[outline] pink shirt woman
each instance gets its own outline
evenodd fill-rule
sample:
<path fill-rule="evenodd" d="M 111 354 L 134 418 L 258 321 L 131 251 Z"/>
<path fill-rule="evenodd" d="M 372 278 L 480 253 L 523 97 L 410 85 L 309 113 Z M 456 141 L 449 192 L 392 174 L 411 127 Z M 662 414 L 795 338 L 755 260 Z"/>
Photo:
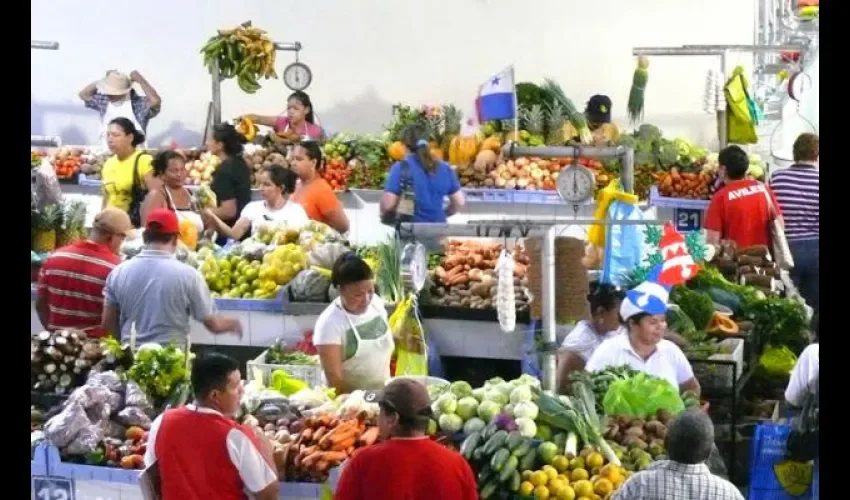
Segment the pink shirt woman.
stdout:
<path fill-rule="evenodd" d="M 322 140 L 326 137 L 323 129 L 315 123 L 315 117 L 312 103 L 309 96 L 301 91 L 297 91 L 288 97 L 286 114 L 278 116 L 244 115 L 256 124 L 274 128 L 275 134 L 273 138 L 285 143 L 293 143 L 304 139 L 317 140 Z"/>

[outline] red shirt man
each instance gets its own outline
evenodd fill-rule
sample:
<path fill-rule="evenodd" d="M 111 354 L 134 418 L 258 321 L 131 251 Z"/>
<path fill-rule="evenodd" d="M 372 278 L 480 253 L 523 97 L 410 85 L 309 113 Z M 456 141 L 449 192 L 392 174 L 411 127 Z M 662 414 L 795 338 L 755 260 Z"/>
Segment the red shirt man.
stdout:
<path fill-rule="evenodd" d="M 771 238 L 769 224 L 774 217 L 781 217 L 781 211 L 772 192 L 762 182 L 745 178 L 750 162 L 745 152 L 739 146 L 729 146 L 719 154 L 720 172 L 724 179 L 726 185 L 712 197 L 707 211 L 704 226 L 707 231 L 707 242 L 716 245 L 722 240 L 730 240 L 735 242 L 738 248 L 745 248 L 757 245 L 771 246 Z M 768 204 L 769 195 L 773 208 Z"/>
<path fill-rule="evenodd" d="M 410 500 L 478 500 L 475 478 L 469 465 L 461 455 L 432 441 L 425 435 L 431 410 L 427 390 L 422 384 L 408 379 L 397 379 L 388 385 L 377 397 L 380 406 L 379 425 L 382 437 L 389 437 L 387 441 L 362 449 L 345 465 L 334 496 L 335 500 L 405 499 Z"/>
<path fill-rule="evenodd" d="M 37 293 L 36 310 L 43 327 L 48 330 L 71 328 L 83 330 L 91 337 L 102 337 L 107 333 L 100 327 L 103 305 L 103 289 L 108 275 L 120 261 L 118 254 L 121 245 L 125 238 L 134 229 L 126 212 L 115 208 L 108 208 L 96 215 L 89 239 L 70 244 L 59 249 L 48 257 L 40 270 Z"/>

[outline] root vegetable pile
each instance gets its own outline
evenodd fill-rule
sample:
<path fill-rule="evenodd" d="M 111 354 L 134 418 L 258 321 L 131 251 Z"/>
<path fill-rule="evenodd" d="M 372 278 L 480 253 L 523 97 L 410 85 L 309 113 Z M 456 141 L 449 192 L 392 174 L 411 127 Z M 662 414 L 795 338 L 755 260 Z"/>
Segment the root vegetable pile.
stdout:
<path fill-rule="evenodd" d="M 708 199 L 710 195 L 710 190 L 715 178 L 712 174 L 702 172 L 680 172 L 677 168 L 673 168 L 668 172 L 663 173 L 657 176 L 659 192 L 662 196 L 689 199 Z"/>
<path fill-rule="evenodd" d="M 102 351 L 97 340 L 88 340 L 83 332 L 68 330 L 60 330 L 53 332 L 43 331 L 31 337 L 31 390 L 36 391 L 61 395 L 69 393 L 72 389 L 85 383 L 86 377 L 92 366 L 102 358 Z"/>
<path fill-rule="evenodd" d="M 502 248 L 501 244 L 469 240 L 452 240 L 447 245 L 445 255 L 433 272 L 432 279 L 435 285 L 432 291 L 433 302 L 438 305 L 476 309 L 494 309 L 496 304 L 497 284 L 496 266 Z M 528 306 L 528 298 L 526 293 L 528 282 L 526 275 L 529 260 L 522 247 L 518 246 L 514 249 L 515 264 L 513 269 L 516 310 L 525 310 Z"/>

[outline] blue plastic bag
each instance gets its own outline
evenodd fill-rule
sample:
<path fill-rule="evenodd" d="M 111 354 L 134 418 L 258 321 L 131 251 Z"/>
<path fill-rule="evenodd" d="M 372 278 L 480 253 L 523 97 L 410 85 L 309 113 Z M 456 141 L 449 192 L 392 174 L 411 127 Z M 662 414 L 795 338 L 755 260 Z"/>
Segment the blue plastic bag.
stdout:
<path fill-rule="evenodd" d="M 791 426 L 787 424 L 763 423 L 756 428 L 752 443 L 750 462 L 750 479 L 748 500 L 817 500 L 819 482 L 817 460 L 814 465 L 786 461 L 786 445 Z"/>
<path fill-rule="evenodd" d="M 606 228 L 602 275 L 600 281 L 604 283 L 609 283 L 619 286 L 625 286 L 628 273 L 640 265 L 642 261 L 642 247 L 644 239 L 642 226 L 633 224 L 626 225 L 614 224 L 608 224 Z M 644 220 L 644 214 L 636 204 L 629 204 L 616 200 L 611 203 L 608 210 L 607 219 L 611 221 L 630 220 Z"/>

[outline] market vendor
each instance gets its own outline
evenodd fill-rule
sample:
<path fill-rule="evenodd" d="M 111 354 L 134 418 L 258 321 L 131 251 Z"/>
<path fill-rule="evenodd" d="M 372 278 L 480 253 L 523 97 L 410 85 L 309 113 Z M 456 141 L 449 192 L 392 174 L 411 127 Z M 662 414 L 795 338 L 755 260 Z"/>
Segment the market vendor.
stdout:
<path fill-rule="evenodd" d="M 160 190 L 149 191 L 141 208 L 141 220 L 144 225 L 147 221 L 147 215 L 152 211 L 158 209 L 167 209 L 175 212 L 179 221 L 187 221 L 195 226 L 198 235 L 204 232 L 204 224 L 196 200 L 185 186 L 185 182 L 187 174 L 185 157 L 174 150 L 163 150 L 153 159 L 152 166 L 154 175 L 162 181 L 163 186 Z M 183 242 L 194 249 L 194 245 Z"/>
<path fill-rule="evenodd" d="M 591 314 L 591 319 L 579 321 L 564 340 L 558 354 L 558 385 L 560 393 L 566 393 L 569 385 L 569 374 L 574 371 L 583 370 L 587 362 L 596 349 L 603 341 L 617 334 L 620 327 L 619 314 L 620 307 L 625 295 L 625 291 L 611 284 L 594 281 L 590 284 L 588 298 Z"/>
<path fill-rule="evenodd" d="M 799 357 L 792 371 L 785 393 L 785 399 L 791 406 L 802 409 L 808 397 L 813 396 L 817 397 L 819 388 L 819 317 L 816 313 L 811 320 L 813 342 L 805 348 Z"/>
<path fill-rule="evenodd" d="M 339 290 L 339 295 L 320 315 L 314 328 L 313 341 L 317 349 L 327 382 L 340 395 L 357 389 L 370 390 L 380 389 L 390 377 L 390 362 L 394 348 L 393 335 L 389 327 L 388 317 L 384 302 L 375 292 L 373 271 L 365 261 L 351 251 L 341 256 L 333 266 L 331 284 Z"/>
<path fill-rule="evenodd" d="M 283 225 L 294 228 L 300 228 L 307 224 L 309 220 L 305 211 L 299 204 L 291 200 L 291 195 L 295 189 L 296 179 L 295 174 L 280 165 L 273 164 L 262 168 L 257 176 L 263 200 L 253 201 L 246 205 L 235 224 L 231 227 L 216 216 L 214 210 L 210 209 L 203 210 L 203 215 L 218 234 L 234 240 L 239 240 L 250 232 L 255 232 L 264 224 Z"/>
<path fill-rule="evenodd" d="M 235 225 L 243 210 L 251 200 L 251 178 L 253 171 L 246 161 L 243 156 L 245 137 L 237 132 L 233 126 L 227 123 L 216 125 L 206 143 L 207 150 L 218 157 L 222 161 L 212 174 L 210 189 L 215 193 L 218 205 L 212 212 L 230 228 Z M 222 246 L 227 243 L 227 236 L 221 235 L 216 243 Z"/>
<path fill-rule="evenodd" d="M 618 129 L 611 119 L 612 101 L 607 95 L 594 95 L 588 101 L 584 113 L 585 118 L 589 129 L 593 135 L 594 143 L 602 143 L 606 144 L 615 142 L 619 139 L 620 134 Z M 565 138 L 569 141 L 577 141 L 580 135 L 579 132 L 572 123 L 568 121 L 565 130 Z"/>
<path fill-rule="evenodd" d="M 682 392 L 691 391 L 699 395 L 700 387 L 689 362 L 681 349 L 672 342 L 663 338 L 667 329 L 665 317 L 668 307 L 669 290 L 651 279 L 627 292 L 620 306 L 620 316 L 626 331 L 622 334 L 606 340 L 598 347 L 587 362 L 585 369 L 591 372 L 601 371 L 606 368 L 628 365 L 634 369 L 666 380 Z"/>
<path fill-rule="evenodd" d="M 108 146 L 108 125 L 116 118 L 125 118 L 131 121 L 136 129 L 140 130 L 144 134 L 150 119 L 154 117 L 161 111 L 161 98 L 151 84 L 137 71 L 132 71 L 129 76 L 114 70 L 109 70 L 103 78 L 88 85 L 80 91 L 79 96 L 84 102 L 86 107 L 98 111 L 101 118 L 100 140 L 104 146 Z M 136 82 L 144 92 L 144 96 L 139 94 L 131 87 Z"/>
<path fill-rule="evenodd" d="M 404 499 L 409 500 L 475 500 L 479 498 L 475 478 L 468 462 L 458 453 L 430 439 L 426 432 L 432 415 L 428 391 L 422 383 L 408 379 L 396 379 L 375 396 L 380 409 L 378 423 L 383 442 L 362 449 L 345 465 L 333 498 L 340 500 Z"/>
<path fill-rule="evenodd" d="M 435 160 L 431 154 L 426 131 L 420 126 L 415 124 L 407 127 L 402 133 L 403 141 L 410 153 L 402 160 L 391 166 L 380 203 L 380 211 L 382 220 L 394 219 L 394 215 L 402 217 L 411 210 L 407 205 L 412 202 L 412 222 L 445 223 L 447 218 L 457 213 L 466 203 L 457 175 L 448 163 Z M 449 204 L 444 208 L 444 200 L 447 196 Z"/>
<path fill-rule="evenodd" d="M 164 345 L 174 341 L 181 346 L 185 346 L 190 330 L 190 318 L 200 322 L 213 334 L 233 333 L 241 337 L 242 327 L 238 319 L 222 316 L 216 312 L 215 305 L 204 277 L 194 268 L 178 260 L 175 256 L 179 231 L 179 224 L 175 212 L 167 209 L 155 209 L 148 214 L 143 237 L 145 248 L 135 257 L 120 264 L 110 273 L 105 285 L 102 327 L 108 331 L 120 333 L 120 339 L 128 341 L 131 330 L 135 325 L 137 343 L 155 342 Z"/>
<path fill-rule="evenodd" d="M 324 223 L 342 234 L 348 232 L 350 225 L 348 218 L 341 203 L 327 181 L 321 176 L 321 172 L 324 167 L 324 160 L 321 148 L 317 141 L 303 141 L 294 147 L 292 153 L 292 168 L 299 179 L 299 184 L 296 189 L 293 199 L 303 207 L 310 219 Z"/>
<path fill-rule="evenodd" d="M 155 419 L 150 428 L 144 459 L 146 467 L 158 466 L 149 470 L 158 477 L 159 491 L 157 497 L 163 500 L 245 498 L 245 490 L 252 493 L 252 498 L 259 500 L 278 500 L 280 486 L 272 454 L 272 445 L 259 429 L 238 424 L 234 419 L 239 409 L 243 388 L 238 361 L 215 352 L 192 361 L 191 381 L 195 402 L 176 409 L 169 409 Z"/>
<path fill-rule="evenodd" d="M 308 94 L 302 91 L 296 91 L 290 95 L 287 101 L 287 110 L 284 115 L 276 116 L 249 114 L 241 117 L 252 121 L 256 124 L 274 128 L 273 140 L 285 143 L 295 143 L 301 140 L 310 140 L 319 141 L 325 139 L 325 132 L 316 122 L 313 105 Z"/>
<path fill-rule="evenodd" d="M 134 225 L 141 226 L 139 211 L 146 192 L 160 190 L 163 183 L 153 174 L 152 156 L 137 147 L 144 141 L 144 134 L 127 118 L 120 117 L 112 120 L 108 127 L 108 146 L 113 155 L 105 161 L 101 172 L 102 184 L 103 207 L 115 207 L 128 212 Z"/>

